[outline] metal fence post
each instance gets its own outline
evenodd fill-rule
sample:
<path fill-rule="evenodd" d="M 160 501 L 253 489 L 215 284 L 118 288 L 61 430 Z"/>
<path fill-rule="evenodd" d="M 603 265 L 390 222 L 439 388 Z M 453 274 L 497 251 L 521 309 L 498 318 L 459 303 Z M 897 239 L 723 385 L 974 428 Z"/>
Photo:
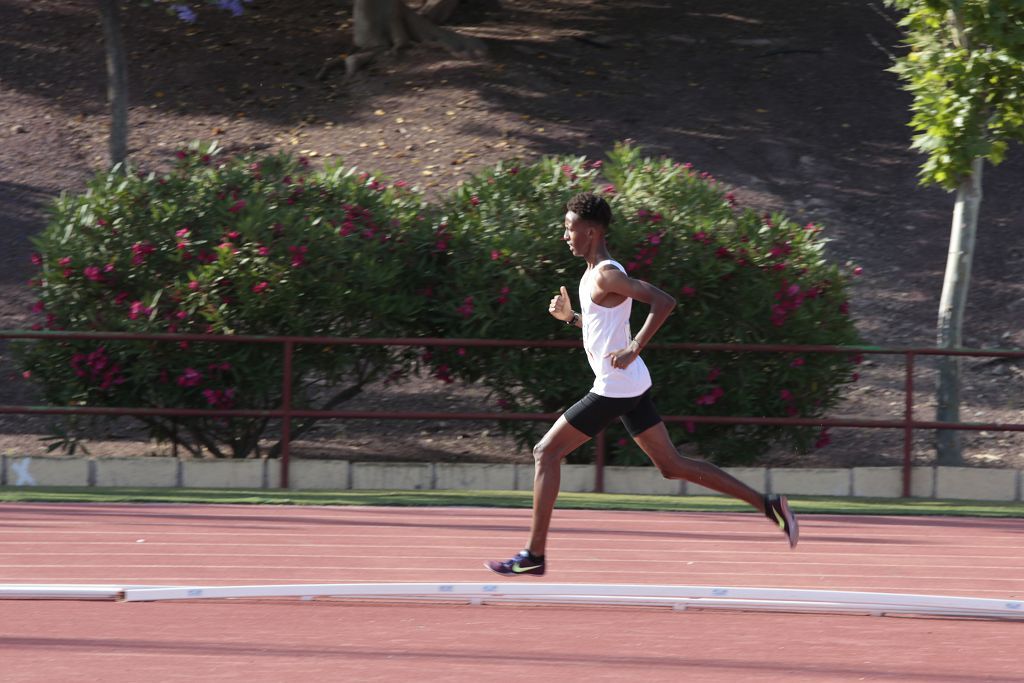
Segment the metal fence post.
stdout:
<path fill-rule="evenodd" d="M 605 430 L 601 430 L 595 438 L 596 451 L 595 458 L 595 492 L 600 493 L 604 493 L 604 471 L 606 460 L 607 443 Z"/>
<path fill-rule="evenodd" d="M 281 437 L 282 442 L 281 455 L 281 471 L 280 476 L 282 489 L 289 488 L 290 453 L 292 394 L 292 366 L 294 342 L 290 339 L 283 342 L 282 414 Z"/>

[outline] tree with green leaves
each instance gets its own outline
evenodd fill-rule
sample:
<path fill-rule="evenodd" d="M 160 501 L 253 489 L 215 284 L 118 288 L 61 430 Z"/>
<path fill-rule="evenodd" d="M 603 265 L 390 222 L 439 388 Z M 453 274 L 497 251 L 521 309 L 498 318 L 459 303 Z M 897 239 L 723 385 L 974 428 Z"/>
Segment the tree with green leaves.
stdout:
<path fill-rule="evenodd" d="M 946 350 L 962 346 L 962 331 L 982 190 L 982 171 L 985 161 L 1000 164 L 1011 142 L 1024 140 L 1024 3 L 1020 0 L 887 0 L 888 4 L 907 13 L 900 22 L 906 33 L 905 42 L 909 50 L 892 69 L 904 81 L 904 88 L 914 95 L 911 125 L 915 132 L 912 146 L 928 155 L 920 174 L 922 184 L 937 185 L 956 193 L 946 269 L 938 314 L 937 345 Z M 956 357 L 941 358 L 936 420 L 959 422 L 960 362 Z M 941 429 L 937 434 L 938 464 L 946 465 L 962 464 L 960 432 Z"/>

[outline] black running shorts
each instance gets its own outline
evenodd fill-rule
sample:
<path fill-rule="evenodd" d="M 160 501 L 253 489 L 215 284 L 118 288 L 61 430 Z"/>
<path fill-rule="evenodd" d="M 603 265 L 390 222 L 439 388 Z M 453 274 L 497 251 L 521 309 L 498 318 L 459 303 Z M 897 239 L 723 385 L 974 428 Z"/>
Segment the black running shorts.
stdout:
<path fill-rule="evenodd" d="M 661 419 L 653 403 L 649 389 L 640 396 L 623 398 L 612 398 L 589 393 L 565 412 L 564 417 L 572 426 L 591 437 L 595 436 L 617 418 L 619 417 L 631 436 L 636 436 L 659 423 Z"/>

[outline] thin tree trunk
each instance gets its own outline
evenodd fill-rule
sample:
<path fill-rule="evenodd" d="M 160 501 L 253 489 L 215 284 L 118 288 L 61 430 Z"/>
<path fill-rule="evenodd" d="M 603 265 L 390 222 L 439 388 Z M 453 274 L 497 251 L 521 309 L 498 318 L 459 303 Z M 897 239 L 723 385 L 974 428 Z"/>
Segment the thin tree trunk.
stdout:
<path fill-rule="evenodd" d="M 127 93 L 127 64 L 121 26 L 118 0 L 99 0 L 106 52 L 107 84 L 107 92 L 111 116 L 111 125 L 109 141 L 110 165 L 124 164 L 127 154 L 127 122 L 128 118 Z"/>
<path fill-rule="evenodd" d="M 958 187 L 952 224 L 944 282 L 940 302 L 937 330 L 937 344 L 939 348 L 950 349 L 962 346 L 964 312 L 968 293 L 979 211 L 982 197 L 982 180 L 983 158 L 973 160 L 971 173 Z M 942 356 L 939 362 L 939 379 L 936 416 L 937 421 L 958 422 L 960 418 L 960 360 L 956 357 Z M 936 436 L 937 464 L 954 466 L 963 464 L 961 432 L 952 430 L 938 430 Z"/>

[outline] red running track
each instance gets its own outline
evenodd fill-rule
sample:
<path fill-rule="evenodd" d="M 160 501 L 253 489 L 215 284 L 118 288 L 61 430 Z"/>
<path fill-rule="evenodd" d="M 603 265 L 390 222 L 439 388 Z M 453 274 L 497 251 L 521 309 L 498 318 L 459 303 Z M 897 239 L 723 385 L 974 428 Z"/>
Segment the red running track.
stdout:
<path fill-rule="evenodd" d="M 0 601 L 0 679 L 5 682 L 52 681 L 401 681 L 428 677 L 433 681 L 473 681 L 510 676 L 560 681 L 997 681 L 1024 681 L 1024 623 L 949 619 L 684 611 L 650 608 L 463 606 L 280 599 L 141 603 Z M 0 583 L 47 583 L 207 585 L 375 582 L 491 582 L 499 579 L 482 568 L 483 559 L 507 557 L 520 548 L 526 536 L 530 511 L 468 508 L 415 508 L 4 504 L 0 506 Z M 757 515 L 556 510 L 545 582 L 782 587 L 1024 599 L 1024 521 L 988 519 L 801 516 L 801 546 L 791 552 L 780 533 Z"/>

